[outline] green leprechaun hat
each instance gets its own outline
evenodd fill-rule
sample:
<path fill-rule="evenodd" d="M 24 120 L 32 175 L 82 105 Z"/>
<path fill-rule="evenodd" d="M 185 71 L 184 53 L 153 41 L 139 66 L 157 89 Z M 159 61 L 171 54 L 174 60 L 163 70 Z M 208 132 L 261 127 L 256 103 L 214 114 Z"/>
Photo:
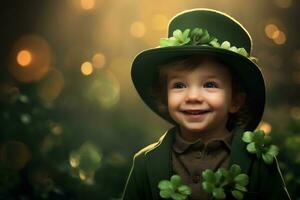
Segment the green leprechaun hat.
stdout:
<path fill-rule="evenodd" d="M 135 57 L 132 64 L 131 75 L 134 85 L 138 93 L 145 103 L 157 114 L 171 123 L 175 123 L 169 115 L 160 111 L 151 91 L 158 78 L 158 74 L 157 67 L 161 65 L 175 60 L 180 57 L 199 55 L 208 55 L 213 56 L 225 62 L 227 66 L 233 68 L 237 73 L 247 94 L 248 107 L 250 118 L 245 126 L 245 130 L 254 130 L 258 125 L 261 120 L 264 111 L 265 101 L 265 85 L 263 77 L 254 57 L 251 57 L 252 43 L 251 37 L 245 28 L 236 20 L 224 13 L 210 9 L 192 9 L 180 13 L 170 20 L 168 30 L 168 38 L 162 38 L 160 41 L 160 46 L 142 51 Z"/>

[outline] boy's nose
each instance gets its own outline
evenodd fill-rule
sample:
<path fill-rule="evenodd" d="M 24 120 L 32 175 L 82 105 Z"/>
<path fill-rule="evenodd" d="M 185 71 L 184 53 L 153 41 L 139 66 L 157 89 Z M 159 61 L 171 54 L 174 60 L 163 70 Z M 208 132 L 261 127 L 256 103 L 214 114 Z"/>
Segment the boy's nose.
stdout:
<path fill-rule="evenodd" d="M 194 88 L 189 88 L 188 92 L 187 90 L 186 101 L 189 102 L 202 102 L 203 100 L 202 94 L 200 93 L 202 93 L 200 88 L 192 87 Z"/>

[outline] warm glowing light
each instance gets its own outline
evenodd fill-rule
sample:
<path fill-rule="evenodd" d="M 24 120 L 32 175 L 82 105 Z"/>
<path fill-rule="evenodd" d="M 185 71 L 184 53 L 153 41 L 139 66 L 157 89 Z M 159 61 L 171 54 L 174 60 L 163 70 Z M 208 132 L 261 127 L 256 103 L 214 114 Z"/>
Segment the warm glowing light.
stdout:
<path fill-rule="evenodd" d="M 261 122 L 260 126 L 259 124 L 259 129 L 261 129 L 267 134 L 269 134 L 271 132 L 272 128 L 270 124 L 266 122 Z"/>
<path fill-rule="evenodd" d="M 265 32 L 268 38 L 269 37 L 271 39 L 275 39 L 273 38 L 278 37 L 279 33 L 279 30 L 277 26 L 273 24 L 268 24 L 265 28 Z"/>
<path fill-rule="evenodd" d="M 275 4 L 279 7 L 284 8 L 289 8 L 292 4 L 292 0 L 275 0 Z"/>
<path fill-rule="evenodd" d="M 52 56 L 51 49 L 47 41 L 43 38 L 37 35 L 26 35 L 17 40 L 12 49 L 10 63 L 9 70 L 13 77 L 19 81 L 24 82 L 31 82 L 40 81 L 48 72 L 51 67 Z"/>
<path fill-rule="evenodd" d="M 81 7 L 86 10 L 90 10 L 90 9 L 94 8 L 95 4 L 95 0 L 81 0 Z"/>
<path fill-rule="evenodd" d="M 130 32 L 133 37 L 135 37 L 140 38 L 144 36 L 146 31 L 145 25 L 141 22 L 137 21 L 138 22 L 135 22 L 131 25 Z"/>
<path fill-rule="evenodd" d="M 26 50 L 21 50 L 17 55 L 17 61 L 20 66 L 25 67 L 29 65 L 31 63 L 32 59 L 32 55 L 30 51 Z"/>
<path fill-rule="evenodd" d="M 79 166 L 80 162 L 80 155 L 76 152 L 71 152 L 70 155 L 69 160 L 69 164 L 70 162 L 71 167 L 75 168 Z"/>
<path fill-rule="evenodd" d="M 94 178 L 95 172 L 93 171 L 89 171 L 79 170 L 79 176 L 82 181 L 84 181 L 85 184 L 92 185 L 94 184 Z"/>
<path fill-rule="evenodd" d="M 84 62 L 81 66 L 81 71 L 83 75 L 88 75 L 92 74 L 93 70 L 92 64 L 89 62 Z"/>
<path fill-rule="evenodd" d="M 168 20 L 166 16 L 159 14 L 157 14 L 157 16 L 156 14 L 152 20 L 153 28 L 160 31 L 163 30 L 165 30 L 167 26 L 168 22 Z"/>
<path fill-rule="evenodd" d="M 106 61 L 105 57 L 102 53 L 98 53 L 94 55 L 92 59 L 92 63 L 95 68 L 103 68 L 103 65 L 104 67 Z"/>
<path fill-rule="evenodd" d="M 80 179 L 84 181 L 85 180 L 87 179 L 87 175 L 83 170 L 79 170 L 79 175 Z"/>
<path fill-rule="evenodd" d="M 277 37 L 273 38 L 274 42 L 279 45 L 281 45 L 285 43 L 287 39 L 286 40 L 286 36 L 284 32 L 280 31 L 279 32 L 279 33 Z"/>
<path fill-rule="evenodd" d="M 291 116 L 295 119 L 298 120 L 300 120 L 300 107 L 292 107 L 290 111 Z"/>
<path fill-rule="evenodd" d="M 71 167 L 75 168 L 78 167 L 79 163 L 79 160 L 78 159 L 70 158 L 69 162 L 70 162 Z"/>

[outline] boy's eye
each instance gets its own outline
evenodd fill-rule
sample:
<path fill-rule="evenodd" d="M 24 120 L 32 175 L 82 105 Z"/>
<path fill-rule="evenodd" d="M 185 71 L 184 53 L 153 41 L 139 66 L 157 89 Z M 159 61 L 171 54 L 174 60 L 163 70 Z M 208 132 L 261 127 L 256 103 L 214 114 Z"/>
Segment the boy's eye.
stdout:
<path fill-rule="evenodd" d="M 204 82 L 204 87 L 207 88 L 218 88 L 218 87 L 217 83 L 213 82 L 214 81 L 210 81 L 205 83 Z"/>
<path fill-rule="evenodd" d="M 185 86 L 185 84 L 180 82 L 176 82 L 178 83 L 174 83 L 173 86 L 175 88 L 184 88 Z"/>

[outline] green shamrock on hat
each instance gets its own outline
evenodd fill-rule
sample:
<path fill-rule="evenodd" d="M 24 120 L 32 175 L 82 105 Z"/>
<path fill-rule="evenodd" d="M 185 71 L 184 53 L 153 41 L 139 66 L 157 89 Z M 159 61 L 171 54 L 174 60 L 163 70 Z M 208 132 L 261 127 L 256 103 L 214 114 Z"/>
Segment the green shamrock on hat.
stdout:
<path fill-rule="evenodd" d="M 173 33 L 173 36 L 169 38 L 161 38 L 160 41 L 160 47 L 180 46 L 187 45 L 209 46 L 213 47 L 218 48 L 226 49 L 237 53 L 245 57 L 247 57 L 252 61 L 257 63 L 257 58 L 250 56 L 249 55 L 247 51 L 243 47 L 239 48 L 232 46 L 231 45 L 229 41 L 225 41 L 220 44 L 218 41 L 218 39 L 211 35 L 209 33 L 206 29 L 202 28 L 195 28 L 191 31 L 190 29 L 186 29 L 182 32 L 180 29 L 176 29 Z"/>

